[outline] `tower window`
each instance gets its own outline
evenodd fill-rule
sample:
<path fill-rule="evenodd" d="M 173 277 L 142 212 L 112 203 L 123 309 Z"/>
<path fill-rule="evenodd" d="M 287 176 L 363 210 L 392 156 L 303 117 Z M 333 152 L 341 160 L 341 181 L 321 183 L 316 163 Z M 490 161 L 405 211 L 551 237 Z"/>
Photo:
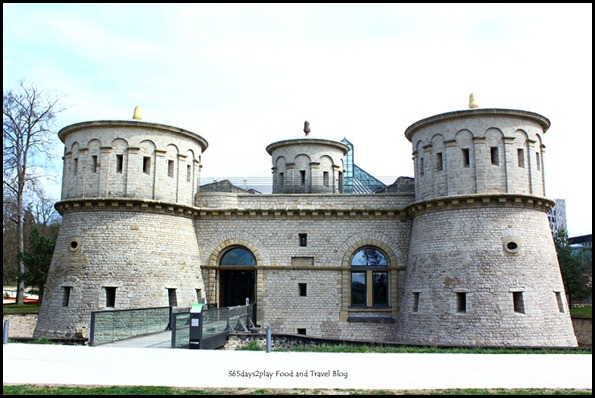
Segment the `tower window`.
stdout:
<path fill-rule="evenodd" d="M 329 185 L 329 172 L 325 172 L 327 171 L 323 172 L 323 185 L 326 187 L 330 186 Z"/>
<path fill-rule="evenodd" d="M 172 160 L 168 160 L 168 177 L 174 177 L 174 161 Z"/>
<path fill-rule="evenodd" d="M 415 313 L 417 313 L 419 308 L 419 303 L 420 293 L 418 292 L 413 292 L 413 302 L 412 311 Z"/>
<path fill-rule="evenodd" d="M 97 173 L 98 159 L 96 155 L 92 155 L 92 164 L 91 168 L 93 173 Z"/>
<path fill-rule="evenodd" d="M 302 248 L 303 247 L 307 246 L 307 234 L 299 234 L 299 244 Z"/>
<path fill-rule="evenodd" d="M 518 148 L 520 149 L 517 149 L 518 161 L 518 167 L 524 168 L 525 166 L 524 151 L 522 148 Z"/>
<path fill-rule="evenodd" d="M 464 292 L 457 292 L 456 295 L 456 309 L 457 313 L 461 313 L 462 314 L 466 313 L 467 308 L 466 297 L 466 293 Z"/>
<path fill-rule="evenodd" d="M 62 306 L 67 307 L 69 304 L 70 297 L 71 293 L 72 287 L 68 286 L 64 286 L 62 287 L 63 291 Z"/>
<path fill-rule="evenodd" d="M 283 186 L 284 184 L 284 173 L 280 172 L 282 173 L 279 173 L 278 181 L 278 185 Z"/>
<path fill-rule="evenodd" d="M 442 171 L 443 169 L 443 155 L 441 152 L 436 154 L 436 170 L 438 171 Z"/>
<path fill-rule="evenodd" d="M 116 157 L 116 172 L 118 173 L 122 173 L 123 171 L 123 155 L 121 154 L 117 154 Z"/>
<path fill-rule="evenodd" d="M 463 162 L 463 166 L 465 167 L 469 167 L 470 165 L 470 153 L 469 148 L 463 148 L 462 150 Z"/>
<path fill-rule="evenodd" d="M 513 301 L 514 311 L 517 313 L 525 313 L 525 310 L 523 296 L 523 292 L 513 292 Z"/>
<path fill-rule="evenodd" d="M 74 162 L 73 169 L 74 169 L 73 171 L 74 175 L 77 175 L 78 171 L 78 158 L 74 158 Z"/>
<path fill-rule="evenodd" d="M 143 157 L 143 173 L 147 174 L 151 174 L 150 173 L 151 157 Z"/>
<path fill-rule="evenodd" d="M 555 292 L 556 299 L 558 307 L 558 309 L 560 313 L 564 313 L 564 308 L 562 300 L 561 293 L 559 292 Z"/>
<path fill-rule="evenodd" d="M 306 171 L 304 170 L 300 170 L 300 185 L 305 185 L 306 177 Z"/>
<path fill-rule="evenodd" d="M 109 308 L 114 308 L 115 306 L 116 292 L 116 287 L 104 287 L 106 294 L 106 304 L 105 306 Z"/>
<path fill-rule="evenodd" d="M 307 295 L 307 284 L 305 283 L 298 283 L 299 291 L 299 296 L 304 297 L 308 296 Z"/>
<path fill-rule="evenodd" d="M 490 149 L 491 161 L 492 165 L 499 165 L 499 151 L 498 147 L 491 147 Z"/>
<path fill-rule="evenodd" d="M 424 176 L 424 159 L 422 156 L 420 159 L 420 175 Z"/>
<path fill-rule="evenodd" d="M 536 162 L 537 170 L 541 170 L 540 158 L 539 153 L 536 153 Z"/>
<path fill-rule="evenodd" d="M 187 171 L 186 176 L 186 181 L 189 182 L 191 181 L 191 166 L 189 165 L 187 165 L 186 170 Z"/>

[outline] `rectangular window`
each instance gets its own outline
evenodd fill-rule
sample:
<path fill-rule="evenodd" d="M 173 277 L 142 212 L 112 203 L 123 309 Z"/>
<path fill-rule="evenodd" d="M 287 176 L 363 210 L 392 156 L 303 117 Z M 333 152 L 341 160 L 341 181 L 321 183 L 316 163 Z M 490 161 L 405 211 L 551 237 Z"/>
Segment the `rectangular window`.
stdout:
<path fill-rule="evenodd" d="M 299 296 L 302 297 L 306 297 L 307 295 L 307 284 L 305 283 L 298 283 L 299 291 Z"/>
<path fill-rule="evenodd" d="M 304 170 L 300 170 L 300 185 L 305 185 L 306 179 L 306 171 Z"/>
<path fill-rule="evenodd" d="M 524 303 L 523 296 L 523 292 L 513 292 L 513 300 L 514 312 L 519 313 L 525 313 Z"/>
<path fill-rule="evenodd" d="M 67 307 L 68 307 L 71 293 L 72 287 L 66 286 L 64 286 L 62 287 L 63 291 L 62 306 Z"/>
<path fill-rule="evenodd" d="M 456 309 L 457 313 L 466 313 L 467 308 L 466 301 L 466 293 L 464 292 L 457 292 L 456 295 Z"/>
<path fill-rule="evenodd" d="M 299 234 L 299 246 L 303 247 L 307 246 L 307 234 Z"/>
<path fill-rule="evenodd" d="M 306 335 L 306 328 L 297 328 L 297 334 L 300 335 Z"/>
<path fill-rule="evenodd" d="M 412 311 L 415 313 L 417 313 L 419 308 L 419 301 L 420 293 L 418 292 L 413 292 L 413 302 Z"/>
<path fill-rule="evenodd" d="M 490 149 L 491 161 L 492 165 L 499 165 L 499 151 L 498 147 L 491 147 Z"/>
<path fill-rule="evenodd" d="M 191 181 L 191 166 L 189 165 L 187 165 L 186 172 L 187 170 L 186 177 L 186 181 L 189 182 Z"/>
<path fill-rule="evenodd" d="M 329 185 L 329 173 L 325 171 L 324 173 L 323 171 L 323 185 L 326 187 L 330 186 Z"/>
<path fill-rule="evenodd" d="M 420 159 L 420 175 L 424 175 L 424 159 L 422 156 Z"/>
<path fill-rule="evenodd" d="M 78 158 L 74 158 L 73 173 L 75 175 L 77 175 L 78 171 Z"/>
<path fill-rule="evenodd" d="M 560 313 L 564 313 L 564 308 L 562 300 L 561 293 L 559 292 L 555 292 L 556 299 L 558 307 Z"/>
<path fill-rule="evenodd" d="M 174 288 L 168 288 L 168 295 L 169 305 L 170 307 L 174 307 L 178 305 L 177 302 L 177 296 L 176 289 Z"/>
<path fill-rule="evenodd" d="M 279 178 L 278 185 L 283 186 L 284 184 L 284 173 L 279 173 Z"/>
<path fill-rule="evenodd" d="M 97 155 L 92 155 L 92 162 L 91 169 L 93 173 L 95 173 L 97 172 L 98 160 Z"/>
<path fill-rule="evenodd" d="M 539 153 L 536 153 L 536 162 L 537 170 L 541 170 L 541 166 Z"/>
<path fill-rule="evenodd" d="M 442 153 L 437 153 L 436 160 L 436 170 L 438 171 L 442 171 L 443 169 L 443 157 Z"/>
<path fill-rule="evenodd" d="M 373 271 L 372 274 L 372 282 L 373 286 L 372 299 L 373 297 L 372 304 L 374 306 L 388 306 L 388 272 L 383 272 Z"/>
<path fill-rule="evenodd" d="M 351 306 L 366 306 L 367 299 L 366 272 L 351 272 Z"/>
<path fill-rule="evenodd" d="M 111 308 L 115 308 L 116 291 L 116 287 L 103 287 L 105 288 L 106 296 L 106 307 Z"/>
<path fill-rule="evenodd" d="M 524 168 L 525 167 L 524 150 L 525 149 L 519 148 L 517 149 L 518 161 L 518 167 Z"/>
<path fill-rule="evenodd" d="M 463 166 L 465 167 L 469 167 L 470 165 L 470 152 L 469 148 L 463 148 L 462 150 L 463 162 Z"/>
<path fill-rule="evenodd" d="M 116 173 L 122 173 L 123 171 L 123 155 L 121 154 L 117 154 L 116 157 Z"/>
<path fill-rule="evenodd" d="M 196 295 L 198 304 L 199 303 L 203 303 L 204 301 L 203 297 L 202 296 L 202 289 L 196 289 Z"/>
<path fill-rule="evenodd" d="M 147 174 L 151 174 L 150 173 L 151 157 L 145 157 L 147 156 L 143 157 L 143 173 Z"/>
<path fill-rule="evenodd" d="M 174 161 L 172 160 L 168 160 L 168 177 L 174 177 Z"/>

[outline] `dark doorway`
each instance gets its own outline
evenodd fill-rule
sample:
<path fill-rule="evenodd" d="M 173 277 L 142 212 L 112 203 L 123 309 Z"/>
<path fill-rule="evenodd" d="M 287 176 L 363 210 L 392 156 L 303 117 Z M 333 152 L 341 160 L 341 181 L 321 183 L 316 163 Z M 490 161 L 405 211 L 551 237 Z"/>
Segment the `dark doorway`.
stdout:
<path fill-rule="evenodd" d="M 220 277 L 220 307 L 224 307 L 242 305 L 246 305 L 246 298 L 248 298 L 251 304 L 255 303 L 255 275 L 256 271 L 253 269 L 235 269 L 231 270 L 227 269 L 219 269 Z"/>

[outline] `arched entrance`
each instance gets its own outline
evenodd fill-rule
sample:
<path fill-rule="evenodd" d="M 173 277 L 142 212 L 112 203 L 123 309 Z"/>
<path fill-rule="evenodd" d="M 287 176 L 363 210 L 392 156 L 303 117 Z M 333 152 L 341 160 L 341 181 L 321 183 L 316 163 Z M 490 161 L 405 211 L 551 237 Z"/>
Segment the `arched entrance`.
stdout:
<path fill-rule="evenodd" d="M 256 272 L 255 268 L 256 262 L 254 255 L 247 249 L 243 247 L 236 246 L 226 251 L 221 258 L 219 264 L 219 306 L 222 307 L 242 305 L 246 305 L 246 298 L 251 303 L 255 303 L 256 299 Z"/>

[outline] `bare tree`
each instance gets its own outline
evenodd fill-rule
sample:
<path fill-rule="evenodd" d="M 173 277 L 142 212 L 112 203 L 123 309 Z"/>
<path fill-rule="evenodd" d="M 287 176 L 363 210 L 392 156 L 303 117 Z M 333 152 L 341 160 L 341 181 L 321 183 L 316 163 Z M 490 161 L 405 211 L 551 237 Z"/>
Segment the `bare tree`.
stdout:
<path fill-rule="evenodd" d="M 9 197 L 16 208 L 12 213 L 17 217 L 10 220 L 17 225 L 18 252 L 21 259 L 24 250 L 25 240 L 24 221 L 25 215 L 24 202 L 28 187 L 40 177 L 39 173 L 32 173 L 31 170 L 37 160 L 50 159 L 50 150 L 57 137 L 56 133 L 53 129 L 53 123 L 58 113 L 65 109 L 59 107 L 59 99 L 53 97 L 32 85 L 27 85 L 22 80 L 16 89 L 9 89 L 3 92 L 3 177 L 4 197 Z M 20 259 L 18 269 L 17 303 L 22 304 L 23 302 L 25 284 L 22 276 L 26 271 L 24 262 Z"/>

